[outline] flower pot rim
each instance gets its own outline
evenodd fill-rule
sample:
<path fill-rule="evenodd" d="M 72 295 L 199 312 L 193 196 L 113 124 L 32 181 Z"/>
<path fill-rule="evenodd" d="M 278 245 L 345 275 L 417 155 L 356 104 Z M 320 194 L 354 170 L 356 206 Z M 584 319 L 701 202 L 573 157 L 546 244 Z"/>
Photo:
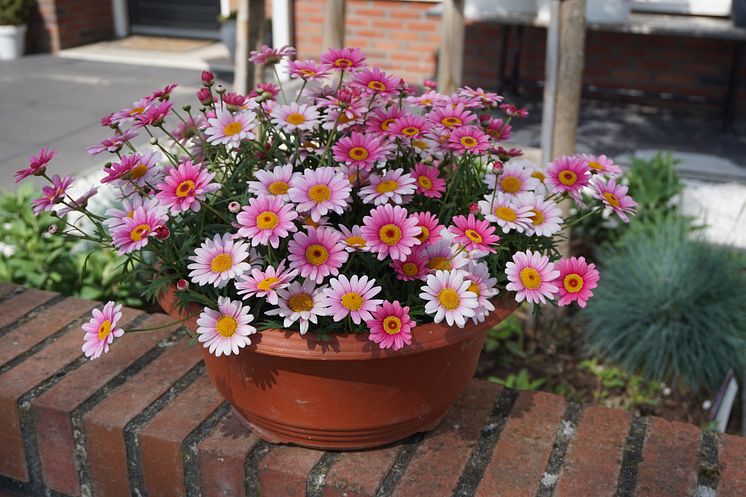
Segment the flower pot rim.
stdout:
<path fill-rule="evenodd" d="M 500 297 L 492 300 L 496 310 L 489 314 L 483 322 L 475 324 L 471 321 L 463 328 L 451 327 L 444 323 L 428 323 L 416 326 L 412 332 L 413 340 L 411 344 L 398 350 L 382 349 L 375 343 L 369 340 L 367 333 L 358 333 L 330 334 L 328 340 L 320 340 L 315 333 L 301 334 L 294 330 L 268 329 L 262 330 L 251 336 L 252 344 L 242 350 L 250 350 L 259 354 L 307 360 L 336 361 L 361 361 L 405 356 L 453 345 L 468 340 L 498 324 L 512 314 L 518 305 L 512 294 L 507 292 Z M 176 303 L 175 288 L 172 286 L 157 297 L 158 303 L 173 318 L 183 320 L 190 315 L 182 324 L 192 330 L 196 330 L 196 319 L 202 309 L 197 303 L 190 303 L 184 311 L 179 313 Z"/>

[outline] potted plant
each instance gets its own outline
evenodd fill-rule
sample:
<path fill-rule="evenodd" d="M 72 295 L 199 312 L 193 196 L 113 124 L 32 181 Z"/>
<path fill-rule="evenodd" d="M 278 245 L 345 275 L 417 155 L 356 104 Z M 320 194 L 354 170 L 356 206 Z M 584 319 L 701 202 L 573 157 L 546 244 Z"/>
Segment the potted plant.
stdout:
<path fill-rule="evenodd" d="M 220 24 L 220 35 L 222 43 L 226 46 L 229 52 L 231 61 L 233 61 L 235 57 L 236 41 L 236 23 L 237 11 L 232 11 L 226 16 L 222 15 L 218 17 Z"/>
<path fill-rule="evenodd" d="M 72 194 L 73 179 L 46 172 L 53 153 L 43 149 L 17 177 L 41 176 L 51 183 L 33 203 L 37 212 L 51 211 L 66 219 L 66 232 L 121 254 L 126 276 L 182 324 L 201 347 L 211 380 L 239 414 L 267 440 L 325 448 L 357 448 L 381 445 L 434 427 L 473 376 L 486 331 L 511 313 L 519 301 L 585 304 L 598 280 L 598 270 L 581 258 L 561 258 L 556 248 L 560 229 L 587 215 L 613 210 L 625 221 L 635 205 L 615 179 L 622 170 L 605 156 L 563 156 L 544 169 L 520 158 L 521 151 L 499 145 L 510 136 L 512 120 L 527 114 L 495 94 L 466 87 L 451 95 L 439 94 L 431 83 L 424 94 L 376 68 L 368 68 L 360 49 L 329 49 L 320 60 L 288 61 L 289 75 L 304 80 L 296 96 L 270 83 L 245 96 L 215 85 L 212 73 L 203 72 L 197 113 L 188 105 L 178 110 L 170 103 L 172 84 L 104 118 L 101 123 L 113 129 L 112 137 L 89 149 L 90 154 L 112 153 L 100 183 L 117 191 L 122 205 L 100 213 L 87 207 L 94 190 Z M 125 331 L 119 327 L 120 306 L 110 301 L 84 325 L 84 353 L 98 358 Z M 271 64 L 294 55 L 294 48 L 264 48 L 251 54 L 254 64 Z M 142 131 L 152 136 L 153 151 L 136 150 L 131 141 Z M 576 199 L 580 211 L 568 218 L 557 205 L 564 199 Z M 591 205 L 581 204 L 582 191 L 593 193 Z"/>
<path fill-rule="evenodd" d="M 0 0 L 0 60 L 11 60 L 19 58 L 24 54 L 24 50 L 26 29 L 26 21 L 30 12 L 32 4 L 32 0 Z"/>

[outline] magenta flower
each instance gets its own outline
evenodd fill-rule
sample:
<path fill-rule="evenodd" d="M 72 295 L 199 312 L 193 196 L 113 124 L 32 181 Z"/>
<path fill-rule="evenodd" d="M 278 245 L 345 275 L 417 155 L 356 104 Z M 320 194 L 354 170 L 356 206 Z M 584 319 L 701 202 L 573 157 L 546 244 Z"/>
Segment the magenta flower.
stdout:
<path fill-rule="evenodd" d="M 365 66 L 365 61 L 366 59 L 359 48 L 345 48 L 337 49 L 331 48 L 321 55 L 320 59 L 321 63 L 325 64 L 338 71 L 343 71 L 355 69 Z"/>
<path fill-rule="evenodd" d="M 510 139 L 512 131 L 512 127 L 501 118 L 495 118 L 487 117 L 489 118 L 481 123 L 485 132 L 496 141 L 505 141 Z"/>
<path fill-rule="evenodd" d="M 40 149 L 39 153 L 29 159 L 29 164 L 28 168 L 20 170 L 15 173 L 15 182 L 17 183 L 32 175 L 39 176 L 45 173 L 47 164 L 54 158 L 57 153 L 57 150 L 49 150 L 45 147 Z"/>
<path fill-rule="evenodd" d="M 439 126 L 449 129 L 454 129 L 468 124 L 476 119 L 476 116 L 465 108 L 466 107 L 462 103 L 455 106 L 449 106 L 438 107 L 434 109 L 426 116 L 430 121 Z"/>
<path fill-rule="evenodd" d="M 585 308 L 587 300 L 591 298 L 593 294 L 592 290 L 597 286 L 600 276 L 594 264 L 588 264 L 583 257 L 572 257 L 559 260 L 556 265 L 559 275 L 557 279 L 553 282 L 559 289 L 559 296 L 558 305 L 563 306 L 568 305 L 575 300 L 581 308 Z"/>
<path fill-rule="evenodd" d="M 372 318 L 371 313 L 384 301 L 372 298 L 381 292 L 381 287 L 375 286 L 375 280 L 367 277 L 354 275 L 348 279 L 346 275 L 341 275 L 337 278 L 332 278 L 329 282 L 330 287 L 323 291 L 322 305 L 327 309 L 327 313 L 336 323 L 349 316 L 355 324 L 360 324 L 361 320 L 367 322 Z"/>
<path fill-rule="evenodd" d="M 475 126 L 462 126 L 454 130 L 449 137 L 449 148 L 457 154 L 462 154 L 469 152 L 476 154 L 480 154 L 486 151 L 490 145 L 488 135 Z"/>
<path fill-rule="evenodd" d="M 63 179 L 58 175 L 54 175 L 51 180 L 53 184 L 42 187 L 42 197 L 32 200 L 33 210 L 34 214 L 38 215 L 42 212 L 48 212 L 52 211 L 55 205 L 62 201 L 67 191 L 74 181 L 73 177 L 67 176 Z"/>
<path fill-rule="evenodd" d="M 593 196 L 601 200 L 606 206 L 611 207 L 616 214 L 627 224 L 630 220 L 626 213 L 635 214 L 636 212 L 637 203 L 627 193 L 629 187 L 617 184 L 615 179 L 612 178 L 605 182 L 599 179 L 593 182 Z"/>
<path fill-rule="evenodd" d="M 121 224 L 111 229 L 114 246 L 118 249 L 118 254 L 123 255 L 142 248 L 148 243 L 150 237 L 156 235 L 157 229 L 165 224 L 167 219 L 161 212 L 157 206 L 148 207 L 144 205 L 135 209 L 131 217 L 125 217 L 121 219 Z"/>
<path fill-rule="evenodd" d="M 288 246 L 288 251 L 290 252 L 289 261 L 292 267 L 299 269 L 301 277 L 314 281 L 318 284 L 322 282 L 326 276 L 339 274 L 339 270 L 348 259 L 348 255 L 345 245 L 341 240 L 341 235 L 335 230 L 331 228 L 320 227 L 318 228 L 309 228 L 306 233 L 301 231 L 295 234 Z"/>
<path fill-rule="evenodd" d="M 207 171 L 198 164 L 193 164 L 190 160 L 186 160 L 177 167 L 168 168 L 163 182 L 157 185 L 158 193 L 157 198 L 175 214 L 191 209 L 191 210 L 198 213 L 201 207 L 200 201 L 205 199 L 206 195 L 220 189 L 220 183 L 210 183 L 216 174 Z"/>
<path fill-rule="evenodd" d="M 122 156 L 120 162 L 115 162 L 111 163 L 110 167 L 104 169 L 106 176 L 101 179 L 101 183 L 108 183 L 121 180 L 130 181 L 138 186 L 142 187 L 146 186 L 146 183 L 154 178 L 156 171 L 156 166 L 161 157 L 159 152 L 150 150 L 144 154 L 136 153 Z"/>
<path fill-rule="evenodd" d="M 449 228 L 449 232 L 455 235 L 453 240 L 459 243 L 465 247 L 467 251 L 474 251 L 496 253 L 496 250 L 492 246 L 500 240 L 500 236 L 493 234 L 496 228 L 490 225 L 489 221 L 476 219 L 473 214 L 469 214 L 468 217 L 462 215 L 453 217 L 452 221 L 454 225 Z"/>
<path fill-rule="evenodd" d="M 446 228 L 439 223 L 439 219 L 433 214 L 429 212 L 417 212 L 411 216 L 417 219 L 417 225 L 421 230 L 420 234 L 416 236 L 419 241 L 420 239 L 420 245 L 418 246 L 418 250 L 438 242 L 442 237 L 442 230 Z"/>
<path fill-rule="evenodd" d="M 280 239 L 287 237 L 290 233 L 298 230 L 293 221 L 299 216 L 293 205 L 285 202 L 278 196 L 261 195 L 249 200 L 249 205 L 243 207 L 242 211 L 237 215 L 237 223 L 238 231 L 236 236 L 250 238 L 252 246 L 265 245 L 270 245 L 274 248 L 279 248 Z"/>
<path fill-rule="evenodd" d="M 134 103 L 129 107 L 124 108 L 112 114 L 111 121 L 113 124 L 120 125 L 135 122 L 138 116 L 143 115 L 146 111 L 154 102 L 151 97 L 145 97 Z"/>
<path fill-rule="evenodd" d="M 322 167 L 315 169 L 306 168 L 304 173 L 293 178 L 288 193 L 290 200 L 298 204 L 297 209 L 301 212 L 309 212 L 312 220 L 317 222 L 330 211 L 342 214 L 350 199 L 351 187 L 350 183 L 342 173 L 331 167 Z"/>
<path fill-rule="evenodd" d="M 502 102 L 503 97 L 495 93 L 486 91 L 479 87 L 474 89 L 466 85 L 465 87 L 458 89 L 457 93 L 464 98 L 480 100 L 479 101 L 483 107 L 496 107 L 498 103 Z"/>
<path fill-rule="evenodd" d="M 552 299 L 559 290 L 555 283 L 560 274 L 555 268 L 554 264 L 550 262 L 548 256 L 530 250 L 525 252 L 516 252 L 511 261 L 506 263 L 506 274 L 510 283 L 506 286 L 507 290 L 516 292 L 516 301 L 521 302 L 525 300 L 536 304 L 541 303 L 546 303 L 546 299 Z"/>
<path fill-rule="evenodd" d="M 370 251 L 377 254 L 378 260 L 384 260 L 388 255 L 394 260 L 404 260 L 421 241 L 416 237 L 420 232 L 417 218 L 410 217 L 406 209 L 400 206 L 394 206 L 387 204 L 371 210 L 370 215 L 363 218 L 363 225 L 360 232 L 370 247 Z"/>
<path fill-rule="evenodd" d="M 549 165 L 546 171 L 546 183 L 551 187 L 554 192 L 567 193 L 577 200 L 581 199 L 581 190 L 589 184 L 591 176 L 590 171 L 587 161 L 573 156 L 560 157 Z"/>
<path fill-rule="evenodd" d="M 500 104 L 500 109 L 504 112 L 510 117 L 515 117 L 524 118 L 528 116 L 528 111 L 524 108 L 519 108 L 514 105 L 508 103 Z"/>
<path fill-rule="evenodd" d="M 354 79 L 350 82 L 350 86 L 354 88 L 360 88 L 363 92 L 371 94 L 391 95 L 397 93 L 397 89 L 400 79 L 386 74 L 375 67 L 371 69 L 365 69 L 356 73 Z"/>
<path fill-rule="evenodd" d="M 416 251 L 409 255 L 406 259 L 392 261 L 391 266 L 395 271 L 398 279 L 404 281 L 424 280 L 429 271 L 427 267 L 428 259 L 426 255 L 421 251 Z"/>
<path fill-rule="evenodd" d="M 617 175 L 622 173 L 622 168 L 615 164 L 613 160 L 602 154 L 597 156 L 588 154 L 579 154 L 578 157 L 586 161 L 592 173 L 600 174 Z"/>
<path fill-rule="evenodd" d="M 93 308 L 91 320 L 81 326 L 84 333 L 84 343 L 82 347 L 85 356 L 92 360 L 97 358 L 109 351 L 109 346 L 115 338 L 121 337 L 124 333 L 123 329 L 117 326 L 118 322 L 122 317 L 122 305 L 109 300 L 101 310 Z"/>
<path fill-rule="evenodd" d="M 411 309 L 407 306 L 401 306 L 399 301 L 385 301 L 373 313 L 372 320 L 367 322 L 370 332 L 369 339 L 378 344 L 381 349 L 388 349 L 399 350 L 404 346 L 410 344 L 412 340 L 411 331 L 416 325 L 415 321 L 411 319 L 409 313 Z"/>
<path fill-rule="evenodd" d="M 331 68 L 327 65 L 318 63 L 314 60 L 310 59 L 309 60 L 297 61 L 289 61 L 287 67 L 289 76 L 292 78 L 300 78 L 306 81 L 312 81 L 325 78 L 331 73 Z"/>
<path fill-rule="evenodd" d="M 395 105 L 385 109 L 377 109 L 370 113 L 366 120 L 366 132 L 379 136 L 385 135 L 391 128 L 395 121 L 404 115 L 404 112 Z"/>
<path fill-rule="evenodd" d="M 148 97 L 152 100 L 168 100 L 171 94 L 176 87 L 178 87 L 178 83 L 171 83 L 160 89 L 156 90 Z"/>
<path fill-rule="evenodd" d="M 249 60 L 250 61 L 255 64 L 272 64 L 280 62 L 284 58 L 289 58 L 296 54 L 296 49 L 287 45 L 279 48 L 278 49 L 272 48 L 266 45 L 262 45 L 259 50 L 251 50 Z"/>
<path fill-rule="evenodd" d="M 378 161 L 385 159 L 389 148 L 381 138 L 353 131 L 350 135 L 342 138 L 333 146 L 334 159 L 347 164 L 353 166 L 368 170 Z"/>
<path fill-rule="evenodd" d="M 134 129 L 129 129 L 120 134 L 116 134 L 109 138 L 102 140 L 99 145 L 89 147 L 86 149 L 89 154 L 90 155 L 94 156 L 106 151 L 114 153 L 120 150 L 125 143 L 137 137 L 138 133 Z"/>
<path fill-rule="evenodd" d="M 160 126 L 165 120 L 173 105 L 170 101 L 165 100 L 159 103 L 155 103 L 148 107 L 143 113 L 136 116 L 133 126 L 136 128 L 147 126 Z"/>
<path fill-rule="evenodd" d="M 427 165 L 423 163 L 419 163 L 414 167 L 413 176 L 416 182 L 417 190 L 416 188 L 417 193 L 421 194 L 429 198 L 441 198 L 446 188 L 444 179 L 439 177 L 439 172 L 437 167 Z"/>
<path fill-rule="evenodd" d="M 422 116 L 408 114 L 399 118 L 389 127 L 388 134 L 397 137 L 414 140 L 422 138 L 423 134 L 433 127 L 432 123 Z"/>

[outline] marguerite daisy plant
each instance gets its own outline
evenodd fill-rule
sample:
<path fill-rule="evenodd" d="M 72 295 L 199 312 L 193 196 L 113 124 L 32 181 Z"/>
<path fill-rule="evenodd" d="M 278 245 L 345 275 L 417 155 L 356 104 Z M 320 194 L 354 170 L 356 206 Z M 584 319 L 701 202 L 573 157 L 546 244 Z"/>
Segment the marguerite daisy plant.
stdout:
<path fill-rule="evenodd" d="M 292 60 L 296 49 L 264 47 L 251 55 L 255 64 L 274 64 L 283 61 L 291 77 L 302 80 L 302 88 L 294 94 L 280 84 L 263 83 L 247 95 L 225 91 L 208 71 L 202 73 L 197 109 L 187 105 L 178 110 L 169 99 L 176 85 L 169 85 L 100 120 L 110 137 L 88 149 L 91 154 L 111 154 L 99 184 L 73 197 L 74 178 L 50 173 L 55 152 L 44 147 L 16 177 L 18 182 L 33 175 L 49 182 L 33 203 L 35 212 L 53 212 L 65 220 L 64 236 L 79 236 L 121 255 L 127 278 L 144 286 L 144 295 L 153 298 L 171 288 L 181 308 L 198 304 L 196 339 L 214 355 L 236 354 L 255 343 L 253 335 L 278 328 L 302 333 L 367 333 L 373 347 L 396 350 L 417 343 L 417 327 L 430 323 L 459 328 L 486 321 L 502 299 L 585 307 L 600 277 L 595 265 L 581 257 L 560 258 L 558 246 L 566 229 L 583 216 L 611 211 L 626 223 L 637 206 L 627 193 L 621 168 L 604 154 L 558 157 L 545 167 L 522 158 L 520 150 L 504 146 L 516 118 L 525 117 L 526 111 L 481 88 L 462 88 L 452 95 L 440 94 L 432 82 L 419 92 L 397 76 L 366 64 L 365 55 L 357 48 L 331 49 L 318 60 Z M 83 326 L 85 356 L 98 358 L 121 333 L 121 306 L 110 301 Z M 90 198 L 107 189 L 118 202 L 93 212 L 88 209 Z M 150 149 L 134 147 L 135 139 L 144 133 L 152 136 Z M 569 216 L 561 203 L 574 200 L 578 212 Z"/>

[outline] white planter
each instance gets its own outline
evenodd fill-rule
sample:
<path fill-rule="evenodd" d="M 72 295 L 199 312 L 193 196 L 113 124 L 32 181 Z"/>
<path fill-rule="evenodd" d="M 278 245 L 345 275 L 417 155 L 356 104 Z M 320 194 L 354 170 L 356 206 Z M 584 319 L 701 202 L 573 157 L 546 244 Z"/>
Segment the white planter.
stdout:
<path fill-rule="evenodd" d="M 21 57 L 24 53 L 26 26 L 25 24 L 23 25 L 9 25 L 0 26 L 0 60 L 12 60 Z"/>

